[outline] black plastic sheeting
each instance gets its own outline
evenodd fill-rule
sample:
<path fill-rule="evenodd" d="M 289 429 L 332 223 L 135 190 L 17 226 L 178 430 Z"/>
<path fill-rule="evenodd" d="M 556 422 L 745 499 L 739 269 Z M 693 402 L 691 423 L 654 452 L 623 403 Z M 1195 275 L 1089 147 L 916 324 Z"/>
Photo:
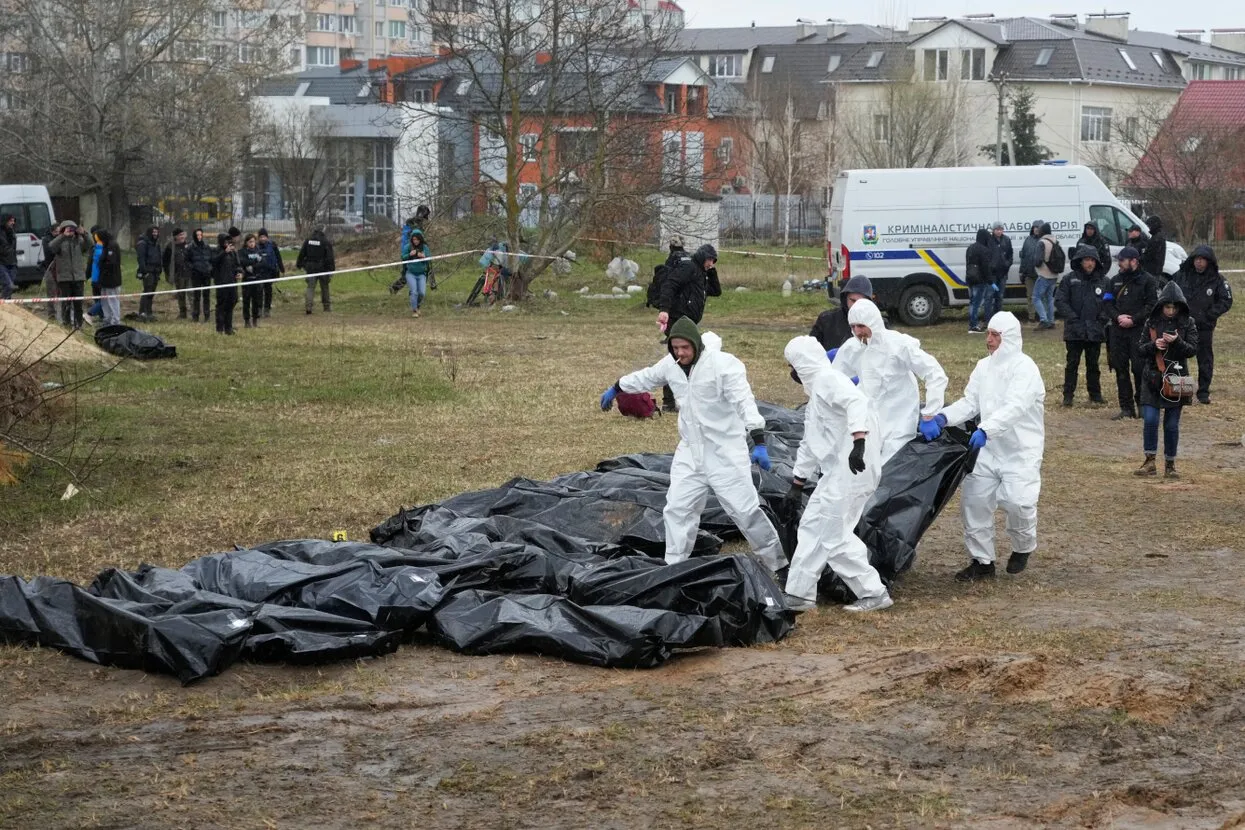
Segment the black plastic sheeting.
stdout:
<path fill-rule="evenodd" d="M 143 360 L 173 358 L 177 356 L 176 347 L 167 343 L 159 336 L 124 325 L 109 325 L 96 328 L 94 334 L 95 341 L 98 346 L 111 354 Z"/>
<path fill-rule="evenodd" d="M 546 482 L 523 479 L 400 512 L 371 530 L 371 543 L 291 540 L 205 556 L 175 570 L 144 565 L 134 573 L 105 569 L 87 589 L 52 578 L 0 577 L 0 641 L 54 647 L 99 664 L 169 673 L 188 683 L 220 672 L 238 659 L 306 663 L 383 655 L 414 639 L 424 639 L 467 654 L 533 652 L 598 666 L 635 668 L 658 666 L 680 649 L 750 645 L 780 641 L 795 622 L 766 568 L 748 555 L 720 556 L 721 545 L 740 536 L 713 497 L 706 503 L 693 559 L 665 566 L 662 516 L 671 456 L 643 454 L 610 459 L 591 472 L 571 473 Z M 969 459 L 964 432 L 950 431 L 931 445 L 918 439 L 893 457 L 858 529 L 883 577 L 890 581 L 912 565 L 918 540 L 957 488 Z M 754 473 L 762 501 L 791 549 L 799 516 L 778 516 L 802 431 L 803 413 L 763 404 L 774 470 Z M 828 578 L 822 585 L 832 597 L 850 600 L 845 588 Z"/>

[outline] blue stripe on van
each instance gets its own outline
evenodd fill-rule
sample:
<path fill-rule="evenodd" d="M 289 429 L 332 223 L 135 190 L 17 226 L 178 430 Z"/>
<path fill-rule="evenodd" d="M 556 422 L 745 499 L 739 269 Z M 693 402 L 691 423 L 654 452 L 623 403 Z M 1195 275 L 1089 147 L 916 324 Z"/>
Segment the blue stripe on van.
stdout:
<path fill-rule="evenodd" d="M 922 260 L 934 270 L 936 274 L 953 287 L 965 287 L 967 283 L 930 249 L 882 249 L 863 251 L 849 251 L 849 257 L 852 262 L 859 262 L 865 264 L 872 262 L 892 260 Z"/>

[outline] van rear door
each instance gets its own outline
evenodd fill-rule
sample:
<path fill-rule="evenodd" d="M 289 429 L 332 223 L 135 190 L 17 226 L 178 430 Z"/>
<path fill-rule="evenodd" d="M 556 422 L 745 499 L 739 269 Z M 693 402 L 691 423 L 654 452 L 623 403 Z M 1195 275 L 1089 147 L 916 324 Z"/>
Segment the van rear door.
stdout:
<path fill-rule="evenodd" d="M 39 202 L 22 203 L 0 204 L 0 214 L 10 214 L 16 217 L 17 252 L 19 276 L 28 275 L 30 271 L 36 269 L 42 260 L 42 238 L 52 227 L 52 216 L 46 204 Z"/>

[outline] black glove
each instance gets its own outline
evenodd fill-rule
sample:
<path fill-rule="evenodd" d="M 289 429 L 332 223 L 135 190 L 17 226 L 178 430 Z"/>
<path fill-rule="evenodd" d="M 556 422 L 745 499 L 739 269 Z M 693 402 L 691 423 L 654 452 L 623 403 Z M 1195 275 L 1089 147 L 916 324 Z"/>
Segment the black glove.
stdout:
<path fill-rule="evenodd" d="M 865 438 L 858 438 L 854 440 L 853 448 L 848 459 L 848 464 L 849 468 L 853 474 L 858 474 L 867 468 L 864 462 L 865 442 Z"/>
<path fill-rule="evenodd" d="M 799 509 L 801 505 L 805 483 L 797 479 L 792 481 L 792 483 L 782 503 L 783 510 L 788 512 L 788 515 L 794 515 Z"/>

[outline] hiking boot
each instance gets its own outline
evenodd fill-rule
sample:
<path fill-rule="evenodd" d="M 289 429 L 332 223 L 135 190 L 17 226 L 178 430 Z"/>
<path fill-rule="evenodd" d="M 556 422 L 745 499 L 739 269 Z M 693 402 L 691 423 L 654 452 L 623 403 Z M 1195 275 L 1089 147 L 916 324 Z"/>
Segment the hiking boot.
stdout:
<path fill-rule="evenodd" d="M 1018 552 L 1012 552 L 1007 563 L 1006 570 L 1007 574 L 1018 574 L 1025 570 L 1031 552 L 1022 553 Z"/>
<path fill-rule="evenodd" d="M 844 607 L 844 611 L 856 613 L 883 610 L 893 606 L 893 600 L 887 591 L 882 594 L 877 596 L 858 599 L 856 602 Z"/>
<path fill-rule="evenodd" d="M 412 317 L 414 318 L 418 318 L 420 317 L 420 313 L 418 309 L 412 311 Z"/>
<path fill-rule="evenodd" d="M 1157 473 L 1155 461 L 1155 456 L 1152 454 L 1147 454 L 1143 463 L 1134 473 L 1135 476 L 1142 477 L 1153 476 Z"/>
<path fill-rule="evenodd" d="M 955 574 L 954 579 L 959 582 L 968 583 L 987 579 L 991 579 L 995 577 L 995 567 L 994 563 L 983 563 L 973 559 L 969 566 L 960 571 Z"/>
<path fill-rule="evenodd" d="M 1115 421 L 1119 421 L 1129 419 L 1136 419 L 1137 415 L 1134 411 L 1123 409 L 1121 409 L 1117 414 L 1112 416 L 1110 420 Z"/>
<path fill-rule="evenodd" d="M 816 601 L 794 596 L 789 594 L 784 594 L 783 597 L 787 608 L 797 614 L 814 609 L 816 606 Z"/>
<path fill-rule="evenodd" d="M 314 311 L 310 308 L 306 308 L 308 309 L 305 309 L 305 314 L 308 315 L 312 315 Z"/>
<path fill-rule="evenodd" d="M 1164 479 L 1179 479 L 1180 477 L 1175 468 L 1174 459 L 1166 459 L 1165 464 Z"/>
<path fill-rule="evenodd" d="M 1096 396 L 1090 396 L 1090 404 L 1093 406 L 1101 406 L 1106 404 L 1105 399 L 1100 395 Z"/>
<path fill-rule="evenodd" d="M 1069 395 L 1064 395 L 1062 402 L 1062 407 L 1072 407 L 1074 402 L 1073 396 Z"/>

